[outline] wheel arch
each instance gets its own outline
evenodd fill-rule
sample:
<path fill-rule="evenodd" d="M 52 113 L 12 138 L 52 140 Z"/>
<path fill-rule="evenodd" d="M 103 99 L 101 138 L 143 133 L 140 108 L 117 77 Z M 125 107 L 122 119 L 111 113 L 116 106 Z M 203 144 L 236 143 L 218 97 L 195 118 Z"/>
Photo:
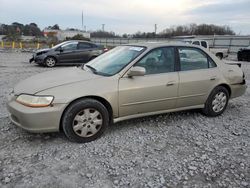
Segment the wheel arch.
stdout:
<path fill-rule="evenodd" d="M 223 83 L 218 85 L 215 87 L 221 86 L 227 89 L 229 96 L 230 99 L 232 92 L 230 86 L 227 84 Z"/>
<path fill-rule="evenodd" d="M 104 98 L 99 96 L 89 95 L 90 96 L 86 96 L 75 99 L 69 103 L 63 111 L 63 112 L 60 119 L 59 130 L 62 131 L 62 119 L 64 115 L 66 110 L 68 109 L 70 105 L 77 101 L 85 99 L 92 99 L 96 100 L 104 105 L 107 110 L 108 110 L 109 116 L 109 123 L 113 123 L 113 110 L 111 104 Z"/>

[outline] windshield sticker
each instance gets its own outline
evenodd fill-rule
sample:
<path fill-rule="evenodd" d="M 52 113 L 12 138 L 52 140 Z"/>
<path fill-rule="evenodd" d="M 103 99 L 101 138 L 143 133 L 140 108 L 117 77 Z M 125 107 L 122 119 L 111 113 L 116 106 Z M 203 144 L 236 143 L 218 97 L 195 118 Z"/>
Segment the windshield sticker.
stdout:
<path fill-rule="evenodd" d="M 132 47 L 128 49 L 130 50 L 139 51 L 143 50 L 143 48 L 141 47 Z"/>

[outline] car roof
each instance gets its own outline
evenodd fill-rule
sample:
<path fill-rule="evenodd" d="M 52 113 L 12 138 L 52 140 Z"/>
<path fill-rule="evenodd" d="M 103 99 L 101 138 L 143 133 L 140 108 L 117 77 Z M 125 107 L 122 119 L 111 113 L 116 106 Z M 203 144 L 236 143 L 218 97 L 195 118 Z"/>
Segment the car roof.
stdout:
<path fill-rule="evenodd" d="M 68 42 L 66 43 L 71 42 L 82 42 L 94 44 L 93 42 L 85 40 L 68 40 L 63 42 Z"/>
<path fill-rule="evenodd" d="M 124 44 L 124 46 L 140 46 L 150 48 L 155 48 L 169 46 L 176 46 L 191 47 L 196 47 L 200 48 L 199 46 L 190 44 L 186 44 L 186 43 L 181 41 L 178 41 L 174 42 L 142 42 L 136 43 Z"/>

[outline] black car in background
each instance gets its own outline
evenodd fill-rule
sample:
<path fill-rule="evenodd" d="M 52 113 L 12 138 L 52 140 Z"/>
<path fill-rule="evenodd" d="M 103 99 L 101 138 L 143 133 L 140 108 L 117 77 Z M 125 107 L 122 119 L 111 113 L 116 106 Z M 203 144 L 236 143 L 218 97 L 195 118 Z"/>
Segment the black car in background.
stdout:
<path fill-rule="evenodd" d="M 107 49 L 100 45 L 95 44 L 87 41 L 77 41 L 73 40 L 75 41 L 66 41 L 59 44 L 51 48 L 47 49 L 42 49 L 35 52 L 30 60 L 30 63 L 34 61 L 36 63 L 47 66 L 48 67 L 53 67 L 57 65 L 71 65 L 87 63 L 89 61 L 93 59 L 106 51 L 107 51 Z"/>
<path fill-rule="evenodd" d="M 250 61 L 250 46 L 248 46 L 248 47 L 240 49 L 237 54 L 238 61 Z"/>

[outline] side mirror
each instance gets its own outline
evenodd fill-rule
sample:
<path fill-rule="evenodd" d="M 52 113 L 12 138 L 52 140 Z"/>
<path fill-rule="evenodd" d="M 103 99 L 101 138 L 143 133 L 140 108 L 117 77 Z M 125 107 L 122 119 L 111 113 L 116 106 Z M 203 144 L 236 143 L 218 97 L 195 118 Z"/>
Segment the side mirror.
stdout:
<path fill-rule="evenodd" d="M 136 66 L 134 67 L 133 67 L 129 70 L 127 74 L 129 77 L 138 76 L 144 76 L 146 72 L 146 69 L 144 67 Z"/>
<path fill-rule="evenodd" d="M 61 46 L 59 50 L 61 52 L 63 52 L 63 48 Z"/>

